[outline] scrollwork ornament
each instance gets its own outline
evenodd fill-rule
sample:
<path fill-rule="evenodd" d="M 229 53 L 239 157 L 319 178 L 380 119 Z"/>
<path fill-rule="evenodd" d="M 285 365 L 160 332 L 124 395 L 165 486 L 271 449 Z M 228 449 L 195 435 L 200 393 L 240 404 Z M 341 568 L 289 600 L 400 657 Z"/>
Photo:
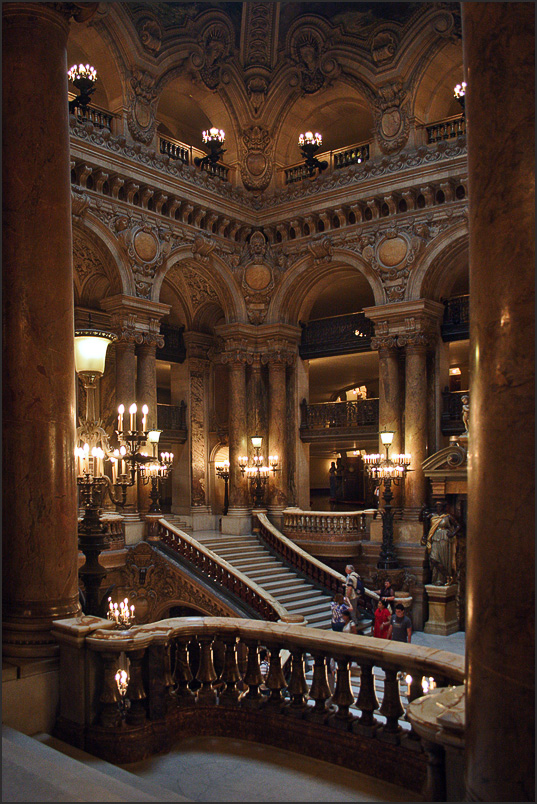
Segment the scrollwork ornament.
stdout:
<path fill-rule="evenodd" d="M 244 186 L 251 190 L 263 190 L 269 185 L 273 169 L 270 152 L 271 140 L 269 132 L 265 128 L 258 126 L 253 126 L 242 131 L 242 137 L 243 159 L 241 163 L 241 176 Z"/>
<path fill-rule="evenodd" d="M 134 68 L 131 75 L 128 95 L 129 99 L 129 107 L 127 115 L 127 124 L 133 139 L 144 144 L 148 143 L 153 139 L 155 124 L 155 108 L 158 92 L 155 82 L 155 78 L 149 73 L 138 68 Z"/>

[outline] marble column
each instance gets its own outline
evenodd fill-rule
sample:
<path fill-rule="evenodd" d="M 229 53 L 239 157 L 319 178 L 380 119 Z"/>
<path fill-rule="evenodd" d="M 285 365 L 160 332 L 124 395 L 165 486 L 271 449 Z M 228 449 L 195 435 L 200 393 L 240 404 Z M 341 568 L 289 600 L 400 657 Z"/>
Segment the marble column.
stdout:
<path fill-rule="evenodd" d="M 208 427 L 207 392 L 209 365 L 209 361 L 198 358 L 191 359 L 189 360 L 190 380 L 190 427 L 191 465 L 191 511 L 193 518 L 206 518 L 210 512 L 210 508 L 208 504 L 207 472 L 208 462 Z M 203 529 L 198 521 L 193 529 Z M 209 524 L 203 521 L 204 528 L 209 529 Z"/>
<path fill-rule="evenodd" d="M 470 339 L 471 401 L 469 439 L 467 558 L 467 687 L 465 748 L 467 801 L 535 801 L 534 705 L 535 537 L 534 353 L 535 333 L 535 195 L 534 188 L 535 6 L 531 3 L 468 3 L 462 3 L 463 43 L 467 86 L 466 101 L 469 177 Z"/>
<path fill-rule="evenodd" d="M 138 425 L 141 429 L 142 417 L 142 408 L 145 403 L 148 407 L 147 429 L 157 429 L 157 391 L 156 368 L 156 342 L 149 340 L 138 346 L 136 350 L 137 360 L 136 391 L 138 414 Z M 151 503 L 150 495 L 151 483 L 145 485 L 139 481 L 138 486 L 137 501 L 138 511 L 144 513 L 148 511 Z M 150 453 L 151 445 L 147 444 L 144 449 Z"/>
<path fill-rule="evenodd" d="M 267 458 L 271 455 L 277 455 L 279 459 L 279 469 L 275 474 L 271 473 L 269 481 L 269 497 L 268 512 L 272 519 L 278 519 L 273 524 L 280 525 L 282 518 L 282 512 L 287 505 L 287 470 L 285 450 L 286 443 L 287 395 L 286 370 L 287 362 L 284 354 L 270 355 L 268 359 L 269 377 L 269 430 Z"/>
<path fill-rule="evenodd" d="M 405 447 L 404 452 L 411 454 L 410 472 L 405 476 L 405 504 L 404 515 L 405 519 L 417 520 L 421 508 L 426 500 L 426 479 L 421 465 L 427 456 L 427 375 L 426 371 L 427 339 L 423 334 L 405 338 L 405 354 L 406 358 L 405 371 Z"/>
<path fill-rule="evenodd" d="M 247 415 L 246 404 L 246 360 L 244 356 L 238 355 L 223 358 L 229 367 L 229 452 L 230 468 L 229 491 L 229 507 L 227 516 L 222 518 L 222 533 L 243 533 L 249 530 L 249 515 L 250 511 L 247 482 L 241 473 L 238 464 L 238 457 L 248 455 L 248 448 L 246 428 Z"/>
<path fill-rule="evenodd" d="M 395 338 L 390 337 L 384 338 L 373 338 L 371 344 L 373 349 L 378 349 L 379 363 L 379 431 L 388 430 L 394 432 L 394 438 L 390 450 L 391 454 L 402 453 L 402 393 L 399 368 L 399 351 L 395 344 Z M 401 507 L 401 486 L 391 485 L 394 496 L 392 506 Z M 385 448 L 379 437 L 379 453 L 385 455 Z"/>
<path fill-rule="evenodd" d="M 56 654 L 57 646 L 49 631 L 53 619 L 71 617 L 78 612 L 77 531 L 77 499 L 74 458 L 75 420 L 74 319 L 66 45 L 70 6 L 61 14 L 57 4 L 3 3 L 3 10 L 3 339 L 3 654 L 12 657 L 38 657 Z M 39 95 L 47 100 L 36 105 L 36 76 L 39 76 Z"/>

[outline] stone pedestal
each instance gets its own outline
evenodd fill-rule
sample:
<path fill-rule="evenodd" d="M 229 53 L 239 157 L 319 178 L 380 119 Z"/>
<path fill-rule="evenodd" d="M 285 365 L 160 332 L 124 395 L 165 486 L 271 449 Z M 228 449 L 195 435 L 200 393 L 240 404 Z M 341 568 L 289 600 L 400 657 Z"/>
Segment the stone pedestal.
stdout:
<path fill-rule="evenodd" d="M 426 584 L 425 587 L 428 599 L 429 611 L 429 618 L 424 626 L 424 633 L 447 636 L 458 631 L 459 627 L 457 612 L 456 599 L 458 587 L 456 583 L 448 586 L 438 586 L 431 584 Z"/>
<path fill-rule="evenodd" d="M 223 535 L 245 535 L 251 533 L 251 515 L 249 509 L 235 509 L 221 518 L 221 531 Z"/>

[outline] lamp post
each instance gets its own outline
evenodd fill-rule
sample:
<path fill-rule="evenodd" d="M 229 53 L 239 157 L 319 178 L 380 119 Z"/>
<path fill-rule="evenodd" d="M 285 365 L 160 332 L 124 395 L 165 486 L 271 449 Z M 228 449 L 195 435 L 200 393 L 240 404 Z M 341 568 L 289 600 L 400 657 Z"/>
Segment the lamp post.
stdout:
<path fill-rule="evenodd" d="M 305 162 L 310 177 L 312 176 L 316 168 L 321 172 L 328 167 L 328 162 L 319 160 L 315 155 L 322 143 L 322 136 L 318 133 L 307 131 L 299 135 L 298 144 Z"/>
<path fill-rule="evenodd" d="M 81 64 L 78 65 L 74 64 L 68 72 L 68 78 L 79 91 L 81 93 L 69 103 L 69 111 L 74 114 L 77 107 L 81 108 L 82 112 L 86 112 L 88 106 L 91 101 L 91 96 L 96 89 L 97 73 L 95 68 L 88 64 L 85 65 Z"/>
<path fill-rule="evenodd" d="M 152 460 L 149 462 L 140 466 L 139 474 L 141 479 L 144 484 L 151 482 L 151 488 L 150 495 L 151 503 L 148 514 L 161 514 L 160 501 L 160 485 L 162 480 L 167 478 L 172 469 L 173 459 L 173 453 L 162 452 L 159 461 L 157 457 L 158 445 L 162 430 L 152 430 L 147 433 L 147 442 L 152 445 Z M 146 453 L 141 453 L 144 457 Z"/>
<path fill-rule="evenodd" d="M 223 145 L 225 141 L 225 132 L 214 127 L 208 130 L 203 131 L 202 138 L 203 143 L 209 147 L 209 154 L 202 158 L 198 157 L 194 158 L 194 164 L 202 169 L 211 168 L 215 168 L 217 164 L 225 152 Z"/>
<path fill-rule="evenodd" d="M 402 482 L 410 464 L 411 458 L 409 454 L 399 454 L 389 457 L 389 448 L 393 440 L 394 433 L 390 431 L 382 431 L 380 434 L 381 440 L 386 450 L 386 457 L 379 454 L 366 454 L 364 458 L 367 470 L 374 484 L 379 486 L 384 485 L 384 491 L 382 496 L 385 506 L 379 511 L 382 518 L 382 542 L 377 569 L 396 569 L 399 565 L 395 553 L 393 543 L 393 524 L 394 514 L 391 503 L 393 499 L 392 484 L 397 485 Z"/>
<path fill-rule="evenodd" d="M 269 456 L 269 466 L 264 465 L 264 459 L 260 452 L 263 438 L 259 436 L 255 436 L 250 439 L 255 452 L 252 461 L 252 465 L 249 465 L 248 457 L 242 456 L 238 458 L 239 467 L 242 475 L 246 475 L 248 479 L 251 493 L 253 497 L 254 508 L 263 508 L 264 497 L 267 480 L 271 471 L 275 474 L 279 469 L 278 465 L 279 461 L 278 456 Z"/>
<path fill-rule="evenodd" d="M 215 463 L 215 470 L 218 476 L 219 477 L 224 480 L 225 487 L 224 490 L 224 505 L 223 514 L 226 515 L 228 511 L 229 505 L 229 500 L 228 491 L 230 472 L 230 463 L 227 459 L 221 463 Z"/>

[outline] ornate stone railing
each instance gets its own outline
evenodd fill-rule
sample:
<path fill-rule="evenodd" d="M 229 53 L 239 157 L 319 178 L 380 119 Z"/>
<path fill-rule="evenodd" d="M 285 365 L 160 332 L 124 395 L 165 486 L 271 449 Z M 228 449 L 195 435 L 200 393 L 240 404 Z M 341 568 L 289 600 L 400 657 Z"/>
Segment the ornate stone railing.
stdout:
<path fill-rule="evenodd" d="M 369 160 L 369 142 L 365 142 L 333 151 L 329 151 L 316 155 L 319 161 L 326 161 L 328 164 L 325 169 L 327 174 L 331 173 L 335 170 L 353 165 L 359 164 Z M 284 169 L 284 180 L 286 185 L 291 184 L 311 177 L 308 168 L 302 163 L 298 163 Z"/>
<path fill-rule="evenodd" d="M 191 147 L 178 141 L 168 139 L 163 137 L 159 137 L 159 152 L 186 165 L 190 164 L 192 160 Z"/>
<path fill-rule="evenodd" d="M 377 398 L 352 401 L 309 404 L 302 402 L 301 407 L 301 435 L 303 430 L 331 429 L 336 428 L 342 429 L 363 427 L 378 428 L 379 402 Z"/>
<path fill-rule="evenodd" d="M 84 123 L 89 122 L 99 129 L 105 129 L 112 130 L 114 115 L 104 110 L 91 106 L 84 109 L 80 107 L 75 107 L 73 113 L 78 122 Z"/>
<path fill-rule="evenodd" d="M 168 523 L 165 519 L 161 519 L 158 524 L 157 535 L 162 543 L 202 572 L 204 576 L 236 597 L 260 615 L 264 620 L 303 623 L 305 619 L 300 615 L 293 615 L 273 597 L 256 583 L 211 550 L 183 531 Z"/>
<path fill-rule="evenodd" d="M 117 632 L 110 621 L 83 616 L 53 622 L 53 633 L 60 646 L 60 703 L 54 735 L 95 755 L 119 764 L 138 760 L 168 749 L 178 739 L 193 735 L 237 737 L 295 750 L 310 756 L 340 764 L 344 755 L 346 767 L 395 783 L 419 794 L 426 778 L 426 760 L 416 735 L 401 723 L 405 713 L 402 695 L 410 702 L 423 695 L 422 678 L 434 679 L 438 687 L 463 684 L 465 658 L 428 648 L 292 625 L 231 618 L 174 618 Z M 267 695 L 263 694 L 259 660 L 260 645 L 269 650 L 270 666 L 266 681 Z M 385 674 L 382 701 L 376 695 L 373 668 L 378 666 Z M 127 671 L 126 695 L 123 701 L 114 676 L 121 667 Z M 351 683 L 351 667 L 357 666 L 361 684 L 356 698 Z M 311 655 L 314 663 L 312 681 L 307 679 L 306 663 Z M 287 650 L 290 654 L 289 671 L 285 674 L 281 657 Z"/>
<path fill-rule="evenodd" d="M 299 352 L 302 359 L 307 359 L 342 354 L 348 354 L 370 350 L 373 331 L 373 323 L 365 317 L 364 313 L 360 312 L 352 314 L 314 320 L 302 326 L 302 331 Z"/>
<path fill-rule="evenodd" d="M 455 116 L 430 124 L 426 126 L 427 138 L 427 143 L 432 144 L 444 140 L 452 139 L 466 135 L 466 120 L 464 116 Z"/>
<path fill-rule="evenodd" d="M 187 428 L 186 421 L 186 403 L 183 402 L 177 406 L 173 405 L 161 404 L 157 404 L 157 417 L 158 427 L 160 430 L 171 431 L 174 433 L 184 433 L 185 437 Z"/>
<path fill-rule="evenodd" d="M 376 509 L 366 509 L 359 511 L 339 512 L 317 511 L 307 511 L 297 508 L 286 508 L 283 513 L 284 520 L 283 527 L 285 535 L 292 539 L 313 535 L 328 538 L 334 538 L 340 542 L 368 539 L 368 518 L 373 519 L 378 512 Z"/>

